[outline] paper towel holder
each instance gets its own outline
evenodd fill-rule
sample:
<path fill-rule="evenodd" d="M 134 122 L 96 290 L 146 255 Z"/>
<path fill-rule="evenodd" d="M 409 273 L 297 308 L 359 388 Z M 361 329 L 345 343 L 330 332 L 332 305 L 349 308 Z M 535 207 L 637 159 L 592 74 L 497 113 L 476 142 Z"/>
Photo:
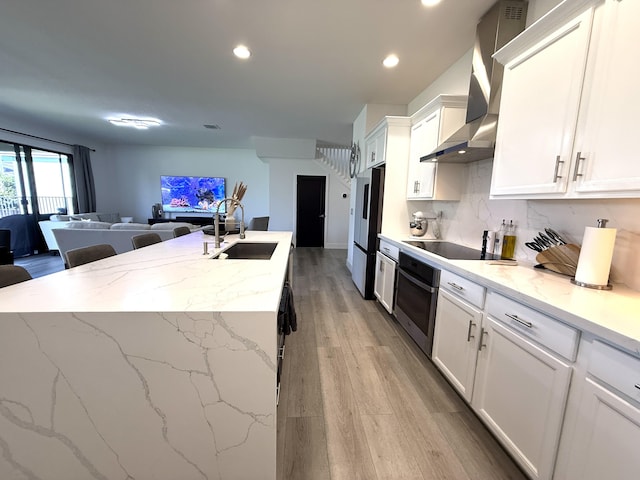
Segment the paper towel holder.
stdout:
<path fill-rule="evenodd" d="M 605 285 L 600 285 L 587 283 L 578 281 L 573 277 L 570 281 L 574 284 L 578 286 L 599 290 L 612 290 L 612 284 L 608 283 Z M 606 228 L 606 225 L 609 220 L 607 219 L 597 219 L 597 228 Z"/>

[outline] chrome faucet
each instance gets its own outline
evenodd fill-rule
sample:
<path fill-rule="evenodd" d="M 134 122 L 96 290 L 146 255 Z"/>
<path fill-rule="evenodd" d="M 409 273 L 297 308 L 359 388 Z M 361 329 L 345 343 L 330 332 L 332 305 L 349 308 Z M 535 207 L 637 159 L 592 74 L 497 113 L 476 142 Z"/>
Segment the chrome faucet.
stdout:
<path fill-rule="evenodd" d="M 239 238 L 241 239 L 245 239 L 244 220 L 244 208 L 242 204 L 237 200 L 233 198 L 225 198 L 221 200 L 216 209 L 214 220 L 214 235 L 215 239 L 214 248 L 220 248 L 220 227 L 219 210 L 221 205 L 231 201 L 235 205 L 240 207 L 241 211 L 240 233 Z"/>

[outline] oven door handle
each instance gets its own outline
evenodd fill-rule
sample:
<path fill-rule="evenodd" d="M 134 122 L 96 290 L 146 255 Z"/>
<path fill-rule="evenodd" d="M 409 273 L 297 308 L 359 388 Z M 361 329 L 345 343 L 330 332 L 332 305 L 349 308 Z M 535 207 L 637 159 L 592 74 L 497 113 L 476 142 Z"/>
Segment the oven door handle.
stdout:
<path fill-rule="evenodd" d="M 398 272 L 401 275 L 407 280 L 417 286 L 424 290 L 432 294 L 437 292 L 437 288 L 428 285 L 418 280 L 414 277 L 408 273 L 401 269 L 399 269 Z"/>

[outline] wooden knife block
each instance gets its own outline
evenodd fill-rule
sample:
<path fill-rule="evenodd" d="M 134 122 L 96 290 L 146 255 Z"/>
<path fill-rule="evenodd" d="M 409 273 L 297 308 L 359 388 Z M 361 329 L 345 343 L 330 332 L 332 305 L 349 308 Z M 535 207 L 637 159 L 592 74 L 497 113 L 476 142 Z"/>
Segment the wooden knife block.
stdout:
<path fill-rule="evenodd" d="M 556 246 L 550 247 L 536 255 L 536 260 L 547 269 L 564 275 L 575 276 L 577 266 L 580 252 L 580 246 L 573 244 L 565 244 Z"/>

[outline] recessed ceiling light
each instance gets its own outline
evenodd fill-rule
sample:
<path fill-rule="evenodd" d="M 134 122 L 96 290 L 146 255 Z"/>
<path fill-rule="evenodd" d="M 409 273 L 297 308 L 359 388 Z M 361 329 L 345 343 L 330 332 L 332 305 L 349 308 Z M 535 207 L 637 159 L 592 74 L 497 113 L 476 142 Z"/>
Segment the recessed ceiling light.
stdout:
<path fill-rule="evenodd" d="M 121 117 L 113 117 L 106 119 L 114 125 L 130 127 L 138 129 L 147 129 L 150 127 L 159 126 L 163 123 L 161 120 L 153 118 L 143 118 L 131 116 Z"/>
<path fill-rule="evenodd" d="M 434 6 L 440 3 L 441 0 L 421 0 L 422 5 L 429 7 Z"/>
<path fill-rule="evenodd" d="M 461 154 L 465 154 L 466 152 L 466 150 L 460 150 L 456 153 Z"/>
<path fill-rule="evenodd" d="M 238 58 L 245 59 L 249 58 L 251 56 L 251 52 L 250 51 L 246 46 L 242 45 L 239 45 L 234 48 L 233 52 Z"/>
<path fill-rule="evenodd" d="M 383 61 L 383 65 L 388 68 L 392 68 L 398 65 L 399 61 L 399 59 L 395 54 L 391 54 L 386 57 Z"/>

